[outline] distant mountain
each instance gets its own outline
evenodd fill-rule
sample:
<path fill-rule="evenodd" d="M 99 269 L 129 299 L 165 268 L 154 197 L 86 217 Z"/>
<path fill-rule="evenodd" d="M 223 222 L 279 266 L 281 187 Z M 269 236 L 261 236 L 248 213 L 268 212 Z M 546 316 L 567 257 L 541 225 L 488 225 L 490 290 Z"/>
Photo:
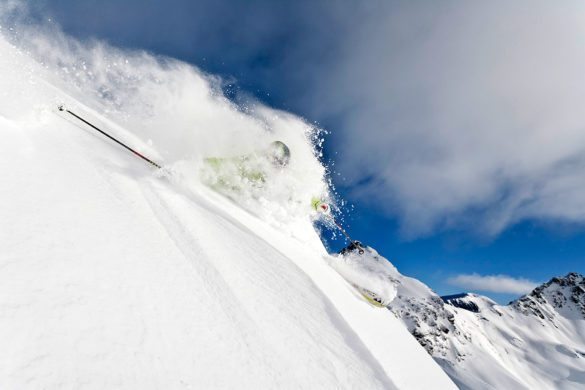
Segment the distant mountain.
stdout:
<path fill-rule="evenodd" d="M 577 273 L 570 273 L 561 279 L 556 277 L 536 288 L 529 294 L 517 300 L 510 303 L 516 310 L 524 314 L 537 316 L 541 319 L 546 319 L 554 322 L 558 315 L 568 318 L 579 320 L 585 319 L 585 283 L 584 276 Z"/>
<path fill-rule="evenodd" d="M 398 286 L 397 297 L 390 306 L 390 310 L 400 318 L 419 342 L 462 389 L 585 389 L 585 280 L 582 274 L 570 273 L 563 277 L 556 277 L 536 288 L 530 293 L 504 306 L 499 305 L 487 297 L 474 294 L 462 294 L 440 297 L 425 285 L 415 279 L 396 275 Z"/>

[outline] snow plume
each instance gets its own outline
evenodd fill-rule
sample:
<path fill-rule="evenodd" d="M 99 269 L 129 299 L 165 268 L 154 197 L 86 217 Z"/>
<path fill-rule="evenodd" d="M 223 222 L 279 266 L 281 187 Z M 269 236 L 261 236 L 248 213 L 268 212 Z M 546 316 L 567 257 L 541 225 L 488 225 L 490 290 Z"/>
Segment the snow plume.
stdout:
<path fill-rule="evenodd" d="M 310 100 L 314 112 L 326 118 L 338 117 L 340 130 L 332 134 L 341 158 L 337 167 L 354 187 L 354 197 L 385 206 L 387 215 L 401 217 L 404 235 L 412 238 L 444 229 L 477 229 L 481 235 L 493 236 L 512 224 L 527 219 L 542 219 L 583 224 L 585 220 L 585 112 L 580 105 L 585 98 L 585 84 L 582 74 L 585 63 L 585 2 L 573 0 L 563 2 L 563 6 L 547 1 L 498 1 L 484 2 L 388 2 L 365 7 L 359 19 L 346 34 L 330 67 L 318 74 L 319 89 Z"/>
<path fill-rule="evenodd" d="M 525 294 L 534 289 L 538 284 L 534 282 L 523 278 L 515 278 L 505 275 L 480 275 L 475 273 L 473 274 L 462 274 L 448 279 L 449 284 L 468 290 L 477 291 L 500 293 Z"/>
<path fill-rule="evenodd" d="M 120 136 L 123 131 L 133 136 L 132 145 L 163 164 L 175 179 L 190 187 L 197 184 L 203 161 L 206 157 L 231 157 L 252 154 L 265 149 L 272 141 L 281 140 L 289 146 L 292 156 L 289 166 L 273 178 L 268 178 L 262 194 L 240 188 L 228 195 L 252 209 L 288 216 L 306 216 L 309 212 L 311 196 L 327 196 L 328 188 L 325 177 L 325 169 L 319 161 L 318 151 L 320 140 L 319 130 L 294 115 L 269 108 L 248 97 L 241 96 L 238 105 L 226 98 L 222 92 L 223 82 L 220 78 L 205 74 L 190 64 L 137 50 L 121 50 L 99 41 L 80 42 L 61 32 L 59 28 L 49 23 L 39 26 L 20 22 L 24 7 L 15 2 L 13 6 L 5 8 L 2 16 L 3 34 L 0 40 L 2 48 L 2 69 L 14 73 L 14 69 L 26 69 L 25 75 L 21 72 L 13 78 L 5 77 L 1 82 L 13 84 L 2 86 L 2 94 L 14 94 L 8 106 L 0 107 L 0 114 L 7 117 L 24 116 L 53 109 L 61 103 Z"/>

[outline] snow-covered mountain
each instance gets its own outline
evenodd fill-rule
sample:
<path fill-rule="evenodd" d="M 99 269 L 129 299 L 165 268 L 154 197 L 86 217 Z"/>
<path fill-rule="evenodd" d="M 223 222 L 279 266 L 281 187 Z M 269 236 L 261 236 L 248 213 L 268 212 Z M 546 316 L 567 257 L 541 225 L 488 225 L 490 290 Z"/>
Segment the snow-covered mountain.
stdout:
<path fill-rule="evenodd" d="M 554 278 L 535 289 L 529 294 L 502 307 L 487 297 L 469 293 L 440 297 L 424 284 L 417 280 L 403 275 L 387 260 L 371 248 L 365 248 L 365 254 L 359 255 L 354 251 L 348 255 L 328 257 L 330 264 L 347 280 L 356 285 L 365 285 L 386 301 L 392 300 L 389 308 L 406 326 L 414 337 L 443 368 L 461 389 L 580 389 L 585 387 L 585 279 L 582 275 L 570 273 L 564 277 Z"/>
<path fill-rule="evenodd" d="M 369 306 L 329 264 L 336 260 L 326 252 L 311 223 L 310 196 L 326 191 L 324 168 L 314 154 L 313 143 L 320 141 L 311 127 L 297 117 L 252 102 L 245 108 L 237 107 L 221 95 L 221 81 L 183 63 L 138 52 L 119 51 L 101 43 L 80 44 L 55 31 L 21 29 L 9 39 L 0 39 L 0 389 L 234 389 L 315 389 L 452 389 L 456 386 L 390 311 Z M 228 156 L 260 149 L 274 139 L 285 140 L 293 153 L 287 171 L 274 173 L 260 191 L 256 188 L 219 194 L 200 182 L 201 160 L 207 156 Z M 56 110 L 60 103 L 165 166 L 159 171 L 66 113 Z"/>
<path fill-rule="evenodd" d="M 441 298 L 426 286 L 417 280 L 397 275 L 398 293 L 390 308 L 404 322 L 410 331 L 461 388 L 468 389 L 581 389 L 585 387 L 585 280 L 582 275 L 571 273 L 564 277 L 554 278 L 537 288 L 529 294 L 502 307 L 488 298 L 473 294 L 461 294 Z"/>

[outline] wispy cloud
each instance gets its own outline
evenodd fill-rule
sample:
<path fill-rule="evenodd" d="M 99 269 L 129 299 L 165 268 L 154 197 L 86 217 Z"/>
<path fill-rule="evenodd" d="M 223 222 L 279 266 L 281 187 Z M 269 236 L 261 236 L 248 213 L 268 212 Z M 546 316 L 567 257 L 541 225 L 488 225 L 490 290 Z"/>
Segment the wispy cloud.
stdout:
<path fill-rule="evenodd" d="M 454 286 L 467 290 L 488 292 L 503 293 L 524 294 L 529 292 L 537 286 L 537 283 L 524 278 L 516 278 L 505 275 L 480 275 L 475 273 L 473 274 L 462 274 L 448 279 L 448 283 Z"/>
<path fill-rule="evenodd" d="M 523 219 L 557 219 L 576 222 L 585 222 L 585 131 L 585 113 L 576 102 L 585 100 L 585 85 L 579 77 L 585 64 L 585 52 L 580 49 L 585 38 L 585 4 L 571 0 L 562 9 L 549 2 L 520 0 L 512 3 L 504 1 L 428 4 L 429 10 L 406 4 L 378 12 L 348 39 L 345 56 L 322 82 L 330 82 L 315 102 L 320 108 L 344 117 L 342 131 L 335 133 L 344 157 L 338 166 L 354 185 L 367 176 L 374 179 L 357 188 L 355 194 L 363 200 L 386 205 L 386 212 L 401 217 L 405 235 L 413 237 L 451 228 L 474 228 L 487 235 L 494 235 Z"/>

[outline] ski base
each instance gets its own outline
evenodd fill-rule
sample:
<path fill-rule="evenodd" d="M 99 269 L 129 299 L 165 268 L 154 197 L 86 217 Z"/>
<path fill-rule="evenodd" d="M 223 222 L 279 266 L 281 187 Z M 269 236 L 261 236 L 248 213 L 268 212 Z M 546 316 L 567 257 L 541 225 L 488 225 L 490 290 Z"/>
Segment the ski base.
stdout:
<path fill-rule="evenodd" d="M 373 292 L 367 289 L 361 287 L 354 284 L 353 286 L 367 302 L 373 306 L 380 308 L 386 308 L 390 302 L 384 302 L 384 300 L 376 294 Z"/>

